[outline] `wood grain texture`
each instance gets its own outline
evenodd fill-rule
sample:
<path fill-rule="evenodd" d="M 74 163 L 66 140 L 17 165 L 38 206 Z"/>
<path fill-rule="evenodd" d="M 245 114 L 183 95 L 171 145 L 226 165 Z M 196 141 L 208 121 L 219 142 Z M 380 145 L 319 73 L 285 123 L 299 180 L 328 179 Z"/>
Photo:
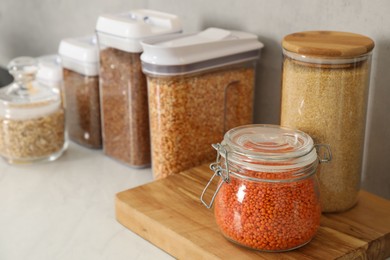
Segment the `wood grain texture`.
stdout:
<path fill-rule="evenodd" d="M 282 45 L 284 49 L 298 54 L 319 57 L 347 58 L 359 56 L 368 53 L 374 48 L 374 41 L 368 37 L 358 34 L 345 32 L 327 31 L 307 31 L 303 32 L 295 33 L 285 36 L 282 42 Z"/>
<path fill-rule="evenodd" d="M 116 197 L 116 212 L 117 220 L 126 227 L 170 254 L 179 259 L 254 259 L 309 259 L 384 259 L 390 256 L 390 201 L 381 198 L 364 191 L 360 191 L 358 204 L 349 211 L 336 214 L 323 214 L 320 227 L 316 236 L 310 243 L 303 247 L 293 251 L 282 253 L 268 253 L 249 250 L 236 245 L 226 240 L 221 234 L 216 226 L 212 210 L 207 209 L 200 203 L 199 196 L 212 174 L 207 165 L 203 165 L 164 179 L 132 189 L 118 193 Z"/>

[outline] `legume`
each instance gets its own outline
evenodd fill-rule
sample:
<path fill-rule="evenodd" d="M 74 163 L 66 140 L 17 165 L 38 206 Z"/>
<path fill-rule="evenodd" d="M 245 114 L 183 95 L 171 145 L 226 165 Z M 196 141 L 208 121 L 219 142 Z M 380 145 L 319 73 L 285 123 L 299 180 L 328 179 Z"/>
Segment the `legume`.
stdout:
<path fill-rule="evenodd" d="M 85 76 L 71 70 L 63 69 L 64 81 L 64 91 L 66 103 L 66 121 L 68 133 L 71 140 L 86 147 L 98 149 L 102 147 L 100 112 L 99 89 L 99 80 L 98 76 Z"/>
<path fill-rule="evenodd" d="M 130 53 L 112 48 L 105 48 L 100 53 L 100 83 L 102 115 L 103 146 L 105 154 L 131 166 L 136 167 L 144 167 L 150 165 L 150 147 L 147 90 L 146 79 L 141 69 L 140 53 Z"/>
<path fill-rule="evenodd" d="M 225 237 L 234 242 L 250 248 L 267 251 L 284 251 L 293 249 L 301 246 L 309 242 L 314 236 L 319 226 L 321 210 L 316 187 L 315 179 L 309 178 L 297 181 L 280 183 L 260 182 L 255 182 L 235 177 L 231 175 L 230 182 L 223 184 L 215 200 L 215 216 L 217 224 Z M 294 171 L 279 173 L 259 172 L 248 170 L 241 170 L 240 174 L 262 179 L 289 179 L 294 173 Z"/>
<path fill-rule="evenodd" d="M 63 149 L 65 140 L 64 112 L 62 107 L 53 113 L 36 118 L 21 120 L 17 120 L 4 118 L 0 118 L 0 155 L 10 160 L 21 161 L 25 160 L 25 161 L 37 159 L 48 156 L 54 153 L 59 152 Z"/>
<path fill-rule="evenodd" d="M 224 68 L 193 75 L 162 77 L 155 77 L 148 75 L 149 106 L 152 149 L 153 172 L 156 179 L 163 178 L 210 161 L 214 158 L 215 153 L 210 144 L 215 143 L 222 139 L 224 134 L 227 130 L 240 125 L 252 123 L 254 71 L 253 66 L 244 67 L 241 63 L 240 66 Z"/>

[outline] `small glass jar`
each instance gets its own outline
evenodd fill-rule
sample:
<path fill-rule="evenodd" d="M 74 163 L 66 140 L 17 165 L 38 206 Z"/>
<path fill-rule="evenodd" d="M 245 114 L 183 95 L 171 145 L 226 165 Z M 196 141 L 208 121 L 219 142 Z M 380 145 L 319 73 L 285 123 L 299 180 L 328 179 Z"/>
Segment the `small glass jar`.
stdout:
<path fill-rule="evenodd" d="M 300 129 L 310 135 L 316 143 L 326 143 L 330 145 L 333 153 L 333 159 L 331 163 L 321 166 L 321 174 L 319 180 L 322 208 L 324 212 L 337 212 L 347 210 L 356 204 L 360 186 L 363 156 L 366 116 L 370 75 L 371 59 L 374 42 L 366 36 L 345 32 L 314 31 L 296 33 L 286 36 L 283 41 L 283 51 L 284 55 L 282 85 L 281 110 L 281 125 Z"/>
<path fill-rule="evenodd" d="M 91 149 L 100 149 L 102 145 L 101 122 L 100 111 L 99 80 L 99 58 L 98 53 L 97 40 L 95 36 L 90 35 L 82 37 L 63 39 L 60 44 L 59 49 L 59 54 L 61 55 L 64 81 L 64 92 L 66 108 L 67 128 L 69 139 L 78 144 Z"/>
<path fill-rule="evenodd" d="M 35 59 L 28 57 L 20 57 L 11 61 L 8 67 L 10 72 L 14 77 L 15 81 L 9 85 L 0 90 L 0 155 L 10 163 L 29 163 L 39 161 L 51 161 L 56 159 L 62 154 L 66 147 L 64 110 L 62 105 L 60 93 L 58 89 L 43 85 L 34 79 L 37 71 L 37 63 Z"/>
<path fill-rule="evenodd" d="M 209 145 L 219 141 L 227 130 L 240 125 L 251 124 L 253 119 L 253 101 L 256 73 L 256 67 L 263 46 L 256 35 L 245 32 L 225 30 L 220 28 L 209 28 L 196 34 L 185 34 L 157 40 L 146 40 L 142 42 L 144 52 L 141 57 L 143 70 L 147 76 L 150 126 L 151 132 L 152 166 L 155 179 L 160 179 L 211 161 L 214 156 L 214 151 Z"/>
<path fill-rule="evenodd" d="M 210 166 L 215 173 L 204 190 L 200 200 L 210 209 L 214 201 L 214 210 L 216 222 L 221 232 L 228 240 L 248 248 L 264 251 L 288 251 L 302 246 L 308 243 L 315 235 L 320 223 L 321 209 L 317 182 L 315 174 L 319 160 L 311 137 L 302 131 L 271 125 L 247 125 L 231 129 L 226 133 L 222 144 L 212 145 L 217 151 L 217 161 Z M 207 189 L 215 176 L 221 176 L 219 183 L 210 204 L 206 203 L 203 198 Z"/>
<path fill-rule="evenodd" d="M 140 42 L 144 39 L 151 39 L 165 35 L 181 33 L 182 28 L 180 20 L 177 16 L 170 14 L 145 9 L 141 9 L 119 14 L 101 15 L 98 19 L 96 27 L 98 39 L 100 62 L 100 93 L 102 124 L 103 148 L 105 155 L 135 168 L 142 168 L 150 166 L 151 162 L 147 86 L 146 78 L 142 71 L 140 56 L 143 50 Z"/>

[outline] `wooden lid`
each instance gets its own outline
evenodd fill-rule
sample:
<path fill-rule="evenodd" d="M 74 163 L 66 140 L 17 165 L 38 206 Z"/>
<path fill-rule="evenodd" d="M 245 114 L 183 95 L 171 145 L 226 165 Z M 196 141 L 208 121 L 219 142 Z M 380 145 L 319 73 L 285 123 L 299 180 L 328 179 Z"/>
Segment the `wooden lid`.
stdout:
<path fill-rule="evenodd" d="M 288 51 L 303 55 L 321 57 L 338 58 L 351 58 L 369 53 L 374 47 L 374 41 L 368 37 L 358 34 L 345 32 L 327 31 L 308 31 L 302 32 L 295 33 L 285 36 L 282 42 L 283 48 Z"/>

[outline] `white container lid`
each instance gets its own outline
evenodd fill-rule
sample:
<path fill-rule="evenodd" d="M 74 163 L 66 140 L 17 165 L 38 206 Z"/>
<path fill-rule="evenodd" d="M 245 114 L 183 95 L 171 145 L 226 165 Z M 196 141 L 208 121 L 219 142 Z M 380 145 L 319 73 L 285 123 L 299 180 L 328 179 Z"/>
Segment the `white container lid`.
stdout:
<path fill-rule="evenodd" d="M 41 56 L 37 58 L 38 64 L 38 70 L 36 75 L 36 79 L 40 82 L 46 85 L 54 87 L 60 87 L 63 79 L 61 60 L 60 56 L 56 55 L 44 55 L 46 56 Z"/>
<path fill-rule="evenodd" d="M 97 21 L 96 29 L 99 39 L 99 44 L 103 46 L 107 46 L 119 49 L 128 52 L 138 53 L 142 52 L 142 48 L 140 41 L 146 38 L 161 35 L 179 33 L 182 31 L 182 27 L 181 22 L 178 16 L 166 13 L 144 9 L 138 9 L 126 13 L 101 15 Z"/>
<path fill-rule="evenodd" d="M 84 75 L 90 76 L 94 76 L 98 75 L 99 62 L 99 58 L 97 40 L 95 35 L 90 35 L 82 37 L 72 38 L 65 39 L 60 42 L 59 49 L 59 53 L 62 59 L 62 66 L 67 69 L 77 72 Z"/>
<path fill-rule="evenodd" d="M 144 72 L 162 75 L 175 75 L 204 70 L 217 67 L 253 60 L 259 59 L 260 51 L 264 46 L 258 39 L 256 35 L 239 31 L 233 31 L 216 28 L 209 28 L 201 32 L 194 34 L 190 34 L 166 37 L 141 41 L 144 51 L 141 57 Z"/>

